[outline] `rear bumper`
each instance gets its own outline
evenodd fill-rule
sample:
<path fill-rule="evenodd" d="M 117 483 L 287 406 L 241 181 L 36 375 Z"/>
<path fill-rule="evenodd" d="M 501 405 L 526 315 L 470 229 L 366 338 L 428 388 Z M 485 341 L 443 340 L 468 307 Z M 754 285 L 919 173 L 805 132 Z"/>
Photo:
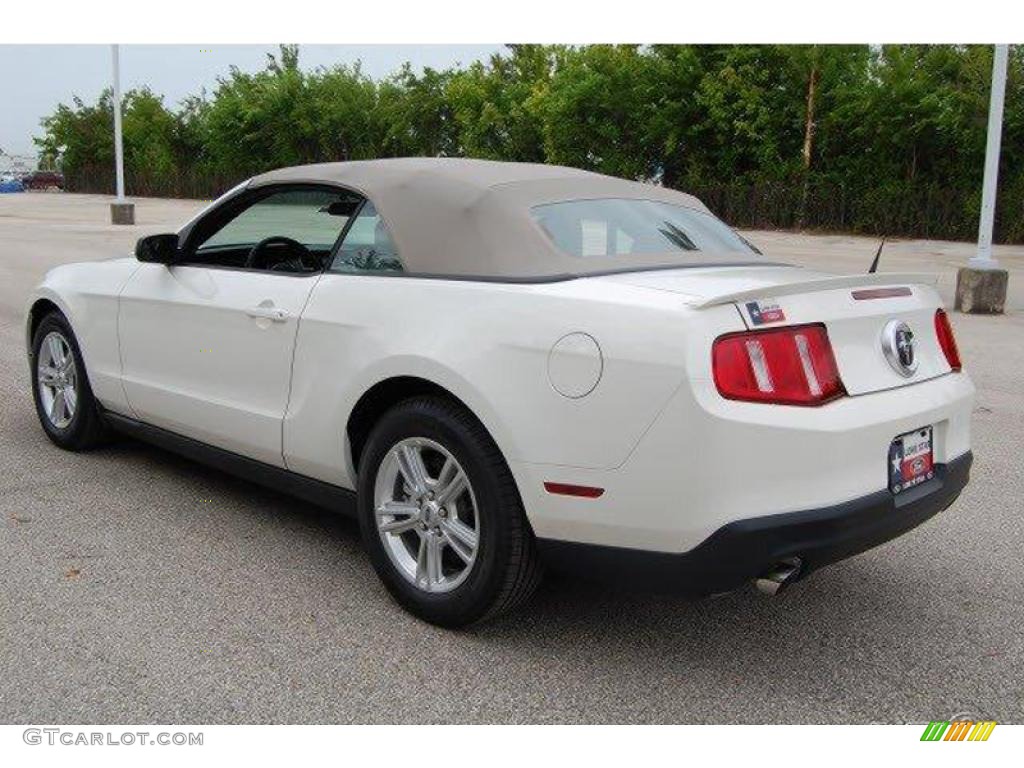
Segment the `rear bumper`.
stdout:
<path fill-rule="evenodd" d="M 695 379 L 680 387 L 621 466 L 611 469 L 583 469 L 571 463 L 556 465 L 510 461 L 530 520 L 537 537 L 675 554 L 691 551 L 726 525 L 749 518 L 820 509 L 869 495 L 888 486 L 888 449 L 894 437 L 930 425 L 933 429 L 934 463 L 943 465 L 971 450 L 969 425 L 975 388 L 966 374 L 956 373 L 885 391 L 842 398 L 817 408 L 747 403 L 722 399 L 711 380 Z M 587 499 L 552 495 L 543 489 L 547 480 L 606 489 L 601 498 Z"/>
<path fill-rule="evenodd" d="M 569 571 L 626 586 L 678 593 L 695 597 L 732 590 L 764 574 L 782 559 L 797 557 L 802 560 L 801 578 L 816 569 L 859 553 L 897 537 L 951 506 L 969 479 L 972 455 L 969 451 L 945 464 L 936 465 L 935 478 L 897 497 L 887 489 L 834 506 L 739 520 L 723 526 L 692 550 L 682 553 L 657 552 L 540 538 L 540 554 L 551 569 Z"/>

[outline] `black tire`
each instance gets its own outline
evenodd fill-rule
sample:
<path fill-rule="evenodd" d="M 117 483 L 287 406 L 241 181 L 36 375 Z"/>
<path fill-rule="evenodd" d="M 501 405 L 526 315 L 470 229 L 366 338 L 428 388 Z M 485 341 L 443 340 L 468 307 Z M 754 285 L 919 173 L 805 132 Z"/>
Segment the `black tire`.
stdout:
<path fill-rule="evenodd" d="M 358 491 L 359 518 L 363 541 L 375 570 L 395 600 L 414 615 L 430 623 L 449 628 L 463 627 L 511 610 L 528 598 L 540 581 L 541 571 L 533 534 L 530 529 L 515 482 L 501 452 L 482 424 L 464 408 L 443 398 L 428 396 L 406 400 L 388 411 L 373 428 L 360 460 Z M 415 585 L 399 571 L 387 553 L 376 525 L 374 490 L 383 460 L 398 442 L 412 437 L 426 438 L 443 446 L 461 465 L 471 484 L 481 522 L 477 554 L 463 582 L 449 592 L 431 593 Z"/>
<path fill-rule="evenodd" d="M 66 450 L 77 451 L 87 450 L 103 444 L 109 440 L 109 430 L 103 419 L 101 410 L 93 395 L 77 340 L 66 318 L 60 312 L 52 311 L 41 320 L 33 336 L 30 365 L 33 397 L 38 417 L 45 433 L 54 444 Z M 74 390 L 76 394 L 76 402 L 74 412 L 68 424 L 61 426 L 55 425 L 46 412 L 40 391 L 38 363 L 43 342 L 52 332 L 57 332 L 66 340 L 74 360 L 75 372 Z"/>

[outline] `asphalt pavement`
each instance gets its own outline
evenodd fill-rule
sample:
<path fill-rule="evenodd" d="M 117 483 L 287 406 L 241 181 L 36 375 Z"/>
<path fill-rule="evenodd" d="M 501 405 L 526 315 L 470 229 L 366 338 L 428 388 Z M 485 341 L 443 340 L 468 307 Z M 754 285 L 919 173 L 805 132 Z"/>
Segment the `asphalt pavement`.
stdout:
<path fill-rule="evenodd" d="M 0 199 L 0 723 L 429 723 L 474 722 L 551 723 L 916 723 L 959 716 L 1024 723 L 1024 247 L 996 249 L 1012 271 L 1009 313 L 1004 317 L 953 316 L 961 352 L 979 390 L 974 419 L 975 466 L 972 483 L 954 507 L 896 541 L 816 573 L 774 599 L 749 589 L 699 602 L 623 592 L 565 578 L 549 580 L 524 609 L 471 631 L 449 632 L 418 622 L 392 603 L 361 550 L 355 522 L 130 440 L 84 455 L 60 451 L 44 437 L 31 404 L 22 315 L 28 290 L 53 264 L 122 255 L 140 234 L 173 229 L 202 205 L 198 202 L 139 200 L 136 227 L 111 227 L 104 197 L 26 193 Z M 748 233 L 772 257 L 847 272 L 866 271 L 876 245 L 870 238 Z M 934 272 L 949 299 L 956 266 L 971 253 L 971 245 L 917 241 L 887 245 L 881 270 Z"/>

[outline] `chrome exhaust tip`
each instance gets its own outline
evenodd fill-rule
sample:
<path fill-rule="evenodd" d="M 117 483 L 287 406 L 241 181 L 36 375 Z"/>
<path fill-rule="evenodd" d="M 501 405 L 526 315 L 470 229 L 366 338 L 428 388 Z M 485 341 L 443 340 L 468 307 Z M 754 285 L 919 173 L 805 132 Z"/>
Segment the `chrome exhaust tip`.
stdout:
<path fill-rule="evenodd" d="M 754 580 L 754 584 L 759 591 L 767 595 L 776 595 L 795 580 L 801 571 L 802 563 L 800 558 L 788 558 L 778 563 L 762 576 Z"/>

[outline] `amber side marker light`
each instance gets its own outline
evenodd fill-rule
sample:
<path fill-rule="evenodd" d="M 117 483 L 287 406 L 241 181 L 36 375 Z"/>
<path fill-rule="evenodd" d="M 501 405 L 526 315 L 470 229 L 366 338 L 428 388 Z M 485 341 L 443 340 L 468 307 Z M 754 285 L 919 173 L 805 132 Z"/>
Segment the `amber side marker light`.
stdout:
<path fill-rule="evenodd" d="M 552 494 L 586 498 L 598 498 L 604 494 L 603 488 L 585 486 L 555 482 L 545 482 L 544 485 L 546 491 Z"/>

